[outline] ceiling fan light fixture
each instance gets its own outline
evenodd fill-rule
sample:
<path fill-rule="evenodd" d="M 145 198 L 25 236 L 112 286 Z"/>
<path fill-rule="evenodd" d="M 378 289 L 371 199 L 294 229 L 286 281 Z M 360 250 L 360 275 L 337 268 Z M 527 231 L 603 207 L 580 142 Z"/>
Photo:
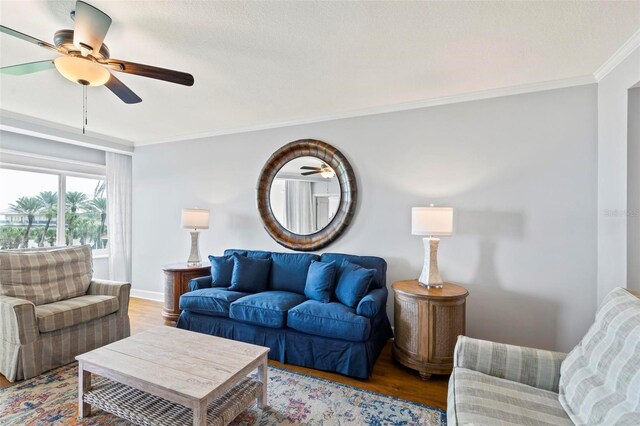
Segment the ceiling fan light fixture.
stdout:
<path fill-rule="evenodd" d="M 329 170 L 325 171 L 323 171 L 320 173 L 323 178 L 331 178 L 335 177 L 335 173 L 333 171 Z"/>
<path fill-rule="evenodd" d="M 107 69 L 100 65 L 88 59 L 82 57 L 72 56 L 60 56 L 54 60 L 54 64 L 57 70 L 67 79 L 75 83 L 93 86 L 100 86 L 105 84 L 109 79 L 111 75 Z"/>

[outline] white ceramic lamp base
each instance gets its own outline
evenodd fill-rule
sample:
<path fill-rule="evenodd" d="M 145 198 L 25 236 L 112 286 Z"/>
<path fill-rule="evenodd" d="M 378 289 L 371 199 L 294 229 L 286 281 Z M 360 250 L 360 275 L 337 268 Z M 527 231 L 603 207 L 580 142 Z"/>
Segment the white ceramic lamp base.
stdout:
<path fill-rule="evenodd" d="M 191 251 L 187 263 L 190 266 L 194 266 L 199 265 L 201 261 L 198 242 L 199 240 L 199 231 L 191 231 Z"/>
<path fill-rule="evenodd" d="M 422 272 L 418 280 L 420 284 L 428 288 L 443 288 L 443 281 L 438 269 L 437 258 L 438 244 L 439 246 L 440 239 L 436 238 L 423 238 L 423 242 L 425 250 L 425 257 Z"/>

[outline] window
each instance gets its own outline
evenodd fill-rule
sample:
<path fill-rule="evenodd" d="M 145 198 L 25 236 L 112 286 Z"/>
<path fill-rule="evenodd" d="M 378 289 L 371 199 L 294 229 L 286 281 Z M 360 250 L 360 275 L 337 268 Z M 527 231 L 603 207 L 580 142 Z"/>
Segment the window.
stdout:
<path fill-rule="evenodd" d="M 10 249 L 89 244 L 94 250 L 94 254 L 105 254 L 108 242 L 105 179 L 101 176 L 84 176 L 16 169 L 12 168 L 0 168 L 0 249 Z"/>

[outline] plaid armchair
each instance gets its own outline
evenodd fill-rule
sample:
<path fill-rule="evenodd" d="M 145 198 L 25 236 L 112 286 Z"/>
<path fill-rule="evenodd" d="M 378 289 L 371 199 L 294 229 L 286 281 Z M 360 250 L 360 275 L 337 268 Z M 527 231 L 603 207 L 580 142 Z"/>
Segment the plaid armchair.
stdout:
<path fill-rule="evenodd" d="M 516 425 L 640 425 L 640 298 L 625 289 L 617 288 L 605 297 L 597 313 L 595 322 L 579 344 L 568 354 L 496 343 L 459 336 L 454 355 L 454 368 L 449 382 L 447 420 L 449 425 Z"/>
<path fill-rule="evenodd" d="M 38 251 L 0 251 L 0 372 L 10 381 L 31 378 L 53 368 L 72 362 L 77 355 L 126 337 L 130 334 L 128 311 L 130 283 L 92 279 L 91 248 L 86 246 Z"/>

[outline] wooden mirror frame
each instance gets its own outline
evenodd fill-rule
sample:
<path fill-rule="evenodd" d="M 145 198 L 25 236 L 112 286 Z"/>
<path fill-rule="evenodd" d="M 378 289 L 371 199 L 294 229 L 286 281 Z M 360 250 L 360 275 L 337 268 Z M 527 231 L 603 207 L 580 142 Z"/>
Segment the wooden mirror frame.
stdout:
<path fill-rule="evenodd" d="M 339 150 L 327 143 L 312 139 L 301 139 L 289 143 L 278 150 L 268 159 L 261 171 L 257 185 L 257 207 L 265 229 L 274 240 L 283 246 L 298 251 L 314 251 L 325 247 L 335 240 L 344 232 L 351 221 L 355 213 L 357 198 L 357 185 L 355 175 L 351 166 L 346 158 Z M 335 171 L 340 187 L 340 201 L 336 214 L 327 226 L 315 233 L 307 235 L 296 234 L 288 230 L 280 224 L 270 208 L 270 195 L 271 185 L 280 169 L 287 163 L 296 158 L 306 156 L 315 157 L 326 163 Z"/>

